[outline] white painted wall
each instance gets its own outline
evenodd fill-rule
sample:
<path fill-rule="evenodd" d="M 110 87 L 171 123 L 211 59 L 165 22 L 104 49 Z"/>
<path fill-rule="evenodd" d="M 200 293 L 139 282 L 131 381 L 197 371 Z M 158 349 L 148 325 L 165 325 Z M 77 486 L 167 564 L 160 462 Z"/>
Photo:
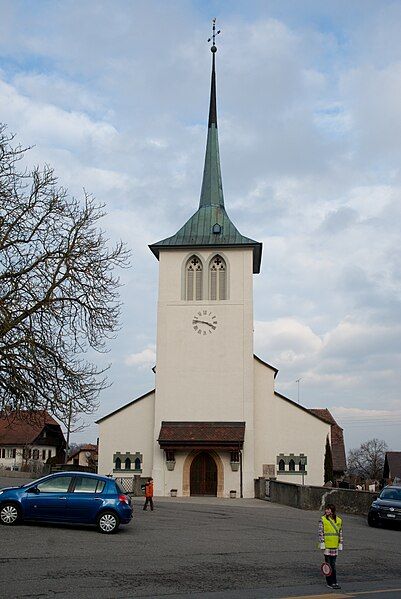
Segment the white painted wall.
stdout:
<path fill-rule="evenodd" d="M 113 456 L 118 450 L 122 453 L 128 452 L 133 453 L 139 452 L 143 455 L 142 476 L 151 476 L 153 464 L 154 424 L 154 409 L 155 395 L 153 391 L 141 399 L 128 405 L 119 411 L 99 423 L 99 439 L 98 472 L 104 475 L 113 474 Z M 133 476 L 134 472 L 122 470 L 120 474 L 114 473 L 117 476 Z"/>
<path fill-rule="evenodd" d="M 160 250 L 158 318 L 155 420 L 154 438 L 157 439 L 162 421 L 246 421 L 246 450 L 244 454 L 244 487 L 248 496 L 253 496 L 253 472 L 254 468 L 253 443 L 253 281 L 252 276 L 253 254 L 250 248 L 240 249 L 210 250 L 206 248 L 192 253 L 185 250 Z M 204 265 L 204 291 L 207 287 L 207 265 L 216 252 L 223 256 L 228 266 L 229 288 L 229 299 L 222 301 L 205 300 L 190 302 L 183 300 L 182 290 L 185 264 L 193 253 L 200 257 Z M 192 322 L 194 315 L 203 310 L 216 316 L 218 324 L 216 330 L 204 336 L 194 331 Z M 155 482 L 155 493 L 164 494 L 164 473 L 163 454 L 155 443 L 153 478 Z"/>
<path fill-rule="evenodd" d="M 39 450 L 39 458 L 36 460 L 31 459 L 33 458 L 27 460 L 23 459 L 23 447 L 19 446 L 9 446 L 3 446 L 0 448 L 0 468 L 12 468 L 17 467 L 20 469 L 22 465 L 29 464 L 44 464 L 49 457 L 54 457 L 56 454 L 56 448 L 52 446 L 27 445 L 26 448 L 31 450 L 31 456 L 34 450 Z M 16 458 L 11 458 L 7 457 L 1 458 L 2 452 L 3 447 L 7 450 L 8 449 L 16 449 Z M 42 451 L 45 450 L 46 452 L 45 458 L 42 458 Z M 51 452 L 51 456 L 49 456 L 49 449 Z"/>
<path fill-rule="evenodd" d="M 331 426 L 301 408 L 298 405 L 274 395 L 274 372 L 266 366 L 255 359 L 254 363 L 255 377 L 255 478 L 263 475 L 263 464 L 276 464 L 277 456 L 281 453 L 298 455 L 303 452 L 308 458 L 306 470 L 307 474 L 304 479 L 305 484 L 320 485 L 324 484 L 324 460 L 326 439 L 328 434 L 330 440 Z M 278 476 L 277 480 L 298 483 L 302 483 L 302 473 L 296 475 L 292 474 Z"/>

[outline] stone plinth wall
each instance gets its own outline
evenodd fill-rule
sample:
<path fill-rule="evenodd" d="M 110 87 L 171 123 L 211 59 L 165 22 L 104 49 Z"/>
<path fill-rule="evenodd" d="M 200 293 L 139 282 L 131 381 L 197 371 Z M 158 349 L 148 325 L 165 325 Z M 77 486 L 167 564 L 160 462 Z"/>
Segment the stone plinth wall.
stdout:
<path fill-rule="evenodd" d="M 255 497 L 301 509 L 310 510 L 323 510 L 325 503 L 331 503 L 335 504 L 338 512 L 362 515 L 366 515 L 373 500 L 377 498 L 378 494 L 373 492 L 344 489 L 309 486 L 304 486 L 291 483 L 279 482 L 271 479 L 268 484 L 268 495 L 266 495 L 266 482 L 264 478 L 260 478 L 255 481 Z"/>
<path fill-rule="evenodd" d="M 36 475 L 35 473 L 29 472 L 15 471 L 11 471 L 3 469 L 0 469 L 0 477 L 6 478 L 31 479 L 35 478 L 35 475 L 38 479 L 40 475 Z"/>

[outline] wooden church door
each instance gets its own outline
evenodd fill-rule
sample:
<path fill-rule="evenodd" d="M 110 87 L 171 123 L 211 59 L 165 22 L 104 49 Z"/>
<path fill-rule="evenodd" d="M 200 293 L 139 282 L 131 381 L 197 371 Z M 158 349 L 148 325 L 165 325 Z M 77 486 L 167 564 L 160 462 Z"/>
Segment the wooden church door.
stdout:
<path fill-rule="evenodd" d="M 190 495 L 202 495 L 217 496 L 217 467 L 213 458 L 206 452 L 202 452 L 195 457 L 191 464 L 190 477 Z"/>

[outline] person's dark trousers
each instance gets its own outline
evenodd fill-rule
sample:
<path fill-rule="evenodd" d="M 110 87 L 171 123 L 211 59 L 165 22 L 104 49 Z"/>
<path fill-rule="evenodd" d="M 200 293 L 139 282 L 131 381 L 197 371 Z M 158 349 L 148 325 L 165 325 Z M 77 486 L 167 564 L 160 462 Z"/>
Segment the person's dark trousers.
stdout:
<path fill-rule="evenodd" d="M 325 555 L 325 561 L 331 566 L 332 572 L 331 576 L 327 576 L 326 579 L 327 584 L 331 586 L 337 583 L 336 572 L 336 556 Z"/>
<path fill-rule="evenodd" d="M 144 510 L 148 509 L 147 508 L 148 503 L 149 503 L 151 511 L 153 511 L 153 501 L 152 497 L 146 497 L 145 503 L 143 509 Z"/>

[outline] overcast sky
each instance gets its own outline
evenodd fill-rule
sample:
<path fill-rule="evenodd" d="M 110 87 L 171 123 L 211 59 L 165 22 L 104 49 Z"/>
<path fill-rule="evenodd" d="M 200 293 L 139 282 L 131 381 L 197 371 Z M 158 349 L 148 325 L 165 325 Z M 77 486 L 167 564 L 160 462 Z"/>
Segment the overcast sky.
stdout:
<path fill-rule="evenodd" d="M 205 147 L 211 58 L 208 46 L 212 16 L 218 19 L 217 87 L 220 149 L 225 200 L 228 213 L 242 234 L 263 242 L 262 271 L 254 277 L 255 354 L 279 369 L 276 390 L 308 407 L 328 407 L 345 431 L 347 450 L 374 436 L 385 440 L 392 450 L 401 450 L 401 256 L 400 252 L 401 182 L 401 2 L 381 0 L 344 0 L 210 1 L 0 0 L 0 117 L 23 145 L 35 145 L 29 156 L 30 165 L 52 163 L 62 184 L 79 198 L 84 188 L 106 205 L 108 214 L 102 223 L 111 239 L 123 239 L 133 252 L 132 268 L 124 273 L 122 328 L 107 354 L 96 358 L 99 364 L 111 363 L 112 387 L 102 394 L 99 410 L 89 420 L 92 424 L 73 440 L 95 441 L 98 430 L 93 421 L 154 387 L 156 315 L 158 263 L 147 245 L 174 234 L 198 208 Z"/>

